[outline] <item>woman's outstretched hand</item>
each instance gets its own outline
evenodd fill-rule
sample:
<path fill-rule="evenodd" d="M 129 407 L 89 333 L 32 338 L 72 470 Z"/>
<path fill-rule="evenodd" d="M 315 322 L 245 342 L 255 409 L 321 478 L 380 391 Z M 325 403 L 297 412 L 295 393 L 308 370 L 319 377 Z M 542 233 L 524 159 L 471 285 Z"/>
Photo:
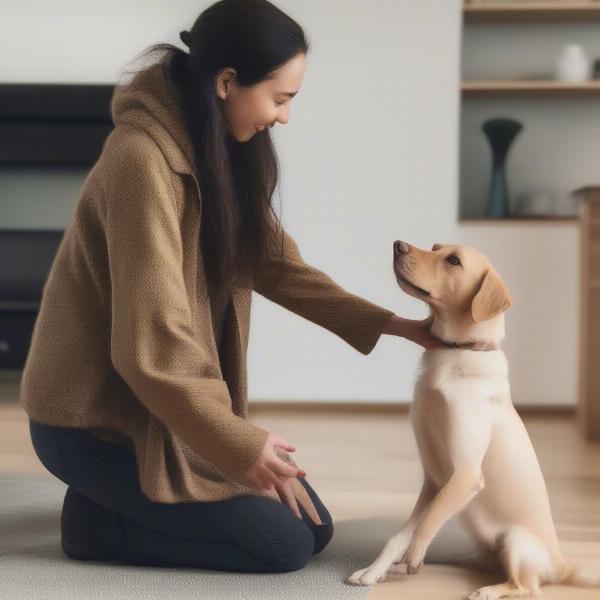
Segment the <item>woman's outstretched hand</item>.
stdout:
<path fill-rule="evenodd" d="M 275 487 L 279 494 L 283 494 L 288 498 L 289 487 L 284 487 L 285 481 L 292 477 L 303 477 L 307 474 L 302 470 L 291 465 L 279 456 L 276 449 L 281 448 L 288 452 L 293 452 L 297 450 L 283 438 L 270 433 L 260 456 L 240 480 L 242 484 L 253 489 L 272 491 Z M 298 511 L 297 505 L 294 512 Z"/>
<path fill-rule="evenodd" d="M 384 333 L 406 338 L 427 349 L 448 346 L 444 342 L 430 333 L 430 329 L 433 319 L 433 314 L 421 320 L 406 319 L 397 315 L 393 315 L 388 322 L 383 332 Z"/>

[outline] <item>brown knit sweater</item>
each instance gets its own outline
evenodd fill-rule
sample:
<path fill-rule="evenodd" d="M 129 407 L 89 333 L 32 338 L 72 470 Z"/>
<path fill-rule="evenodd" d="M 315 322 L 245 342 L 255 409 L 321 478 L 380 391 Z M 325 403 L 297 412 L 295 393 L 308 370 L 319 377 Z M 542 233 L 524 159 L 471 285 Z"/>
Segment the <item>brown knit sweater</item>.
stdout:
<path fill-rule="evenodd" d="M 274 492 L 256 492 L 237 482 L 260 455 L 269 432 L 248 420 L 246 365 L 252 291 L 256 292 L 308 320 L 333 332 L 364 355 L 372 350 L 393 312 L 341 289 L 329 276 L 304 262 L 294 240 L 282 230 L 284 261 L 278 260 L 278 234 L 272 241 L 272 259 L 251 285 L 234 285 L 227 311 L 225 300 L 206 302 L 200 292 L 205 283 L 199 236 L 202 197 L 193 166 L 193 154 L 176 91 L 168 89 L 159 65 L 151 65 L 126 85 L 118 86 L 111 102 L 115 128 L 106 140 L 101 155 L 87 177 L 44 286 L 41 305 L 21 381 L 20 402 L 31 418 L 53 425 L 92 428 L 97 437 L 128 446 L 135 454 L 142 493 L 155 502 L 216 501 L 240 494 L 264 495 L 280 500 Z M 218 353 L 220 320 L 223 324 L 222 363 Z M 281 265 L 285 276 L 278 280 Z"/>

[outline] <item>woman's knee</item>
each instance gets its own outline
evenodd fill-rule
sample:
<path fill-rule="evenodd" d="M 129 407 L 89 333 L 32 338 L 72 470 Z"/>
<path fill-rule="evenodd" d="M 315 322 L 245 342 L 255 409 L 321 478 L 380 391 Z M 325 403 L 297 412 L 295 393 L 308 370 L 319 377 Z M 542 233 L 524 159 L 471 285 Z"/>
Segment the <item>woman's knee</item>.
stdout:
<path fill-rule="evenodd" d="M 264 563 L 267 571 L 280 572 L 294 571 L 305 567 L 313 555 L 315 547 L 315 536 L 309 527 L 302 521 L 294 516 L 294 521 L 289 521 L 278 536 L 270 536 L 268 542 L 270 548 L 259 557 Z"/>
<path fill-rule="evenodd" d="M 328 544 L 333 536 L 334 528 L 332 522 L 327 522 L 312 529 L 306 526 L 302 521 L 298 521 L 298 525 L 293 533 L 286 537 L 285 543 L 277 546 L 276 551 L 277 556 L 276 560 L 272 563 L 277 571 L 291 571 L 301 569 L 310 561 L 311 557 L 321 552 Z"/>
<path fill-rule="evenodd" d="M 273 522 L 278 521 L 278 529 L 282 534 L 268 537 L 269 543 L 262 546 L 264 550 L 262 560 L 270 565 L 271 569 L 275 571 L 287 571 L 298 570 L 307 564 L 313 556 L 321 552 L 328 544 L 333 537 L 334 529 L 332 519 L 328 512 L 323 508 L 320 513 L 322 525 L 315 525 L 297 517 L 287 509 L 272 513 Z M 283 509 L 282 505 L 278 505 L 277 509 Z M 309 519 L 308 515 L 304 514 L 304 519 Z"/>

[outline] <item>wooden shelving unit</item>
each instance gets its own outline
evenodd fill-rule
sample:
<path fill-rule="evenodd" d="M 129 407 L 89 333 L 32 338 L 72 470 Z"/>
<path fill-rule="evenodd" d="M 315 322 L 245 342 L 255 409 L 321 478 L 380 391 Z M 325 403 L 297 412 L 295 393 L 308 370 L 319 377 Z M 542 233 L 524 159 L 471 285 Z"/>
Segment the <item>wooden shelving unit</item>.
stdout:
<path fill-rule="evenodd" d="M 516 24 L 523 23 L 600 22 L 600 0 L 574 1 L 537 1 L 533 2 L 519 1 L 493 2 L 489 0 L 464 0 L 463 11 L 463 23 L 507 23 Z M 462 98 L 530 97 L 539 98 L 579 98 L 600 96 L 600 80 L 592 80 L 579 84 L 567 83 L 555 80 L 533 79 L 514 80 L 462 80 L 461 85 Z M 550 216 L 538 217 L 475 218 L 459 217 L 459 222 L 464 224 L 531 223 L 568 223 L 579 222 L 580 216 Z"/>
<path fill-rule="evenodd" d="M 596 1 L 576 2 L 537 2 L 529 4 L 522 2 L 505 2 L 494 4 L 490 2 L 473 1 L 464 3 L 464 20 L 468 23 L 483 23 L 506 22 L 516 23 L 545 22 L 559 22 L 600 20 L 600 2 Z"/>

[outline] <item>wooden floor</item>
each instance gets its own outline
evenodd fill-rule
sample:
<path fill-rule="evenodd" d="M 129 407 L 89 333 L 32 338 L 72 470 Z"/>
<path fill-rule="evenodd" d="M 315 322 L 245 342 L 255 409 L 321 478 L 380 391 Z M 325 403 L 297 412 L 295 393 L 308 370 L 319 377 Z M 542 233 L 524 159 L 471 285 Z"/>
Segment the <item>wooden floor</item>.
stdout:
<path fill-rule="evenodd" d="M 284 437 L 298 449 L 293 458 L 307 473 L 307 478 L 327 506 L 335 522 L 344 519 L 387 517 L 403 519 L 407 517 L 420 489 L 421 469 L 412 432 L 406 413 L 394 408 L 372 411 L 339 408 L 255 406 L 251 404 L 250 418 L 270 431 Z M 536 449 L 548 487 L 555 521 L 564 556 L 586 563 L 600 573 L 600 445 L 583 442 L 576 430 L 572 415 L 523 416 Z M 372 587 L 367 600 L 410 599 L 456 600 L 484 585 L 500 583 L 497 575 L 479 572 L 454 565 L 426 563 L 417 575 L 394 574 L 389 580 Z M 0 398 L 0 469 L 4 471 L 46 472 L 31 448 L 25 412 L 10 397 L 17 390 L 5 388 Z M 543 590 L 544 599 L 600 599 L 600 590 L 546 585 Z"/>

